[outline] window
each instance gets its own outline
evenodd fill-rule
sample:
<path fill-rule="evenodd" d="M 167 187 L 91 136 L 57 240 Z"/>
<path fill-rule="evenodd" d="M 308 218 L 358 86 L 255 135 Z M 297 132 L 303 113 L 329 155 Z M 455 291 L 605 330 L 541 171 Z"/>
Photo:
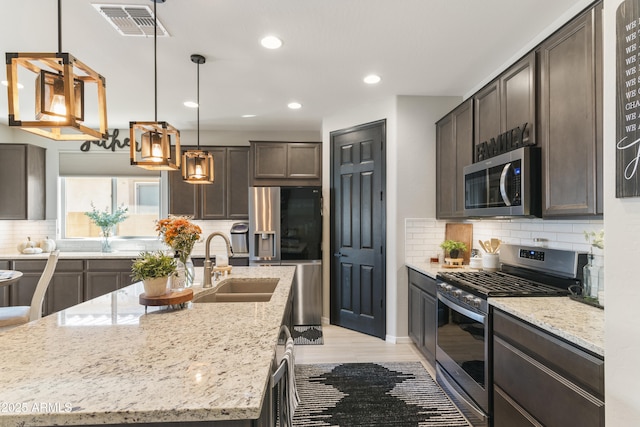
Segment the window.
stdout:
<path fill-rule="evenodd" d="M 100 230 L 84 213 L 91 210 L 91 203 L 99 210 L 107 208 L 111 213 L 118 206 L 123 205 L 128 208 L 128 218 L 115 227 L 115 236 L 138 237 L 155 237 L 157 234 L 155 230 L 155 221 L 159 219 L 160 209 L 160 177 L 73 177 L 61 177 L 61 225 L 63 238 L 75 238 L 100 237 Z"/>

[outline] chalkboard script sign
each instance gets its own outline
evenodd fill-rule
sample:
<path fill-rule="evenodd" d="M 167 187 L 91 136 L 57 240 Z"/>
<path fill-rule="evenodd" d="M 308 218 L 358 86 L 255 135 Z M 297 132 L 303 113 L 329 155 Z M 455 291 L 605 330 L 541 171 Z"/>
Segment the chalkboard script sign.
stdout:
<path fill-rule="evenodd" d="M 616 76 L 617 80 L 616 88 L 616 198 L 633 197 L 640 197 L 640 172 L 639 168 L 640 156 L 640 0 L 626 0 L 618 7 L 616 15 Z"/>

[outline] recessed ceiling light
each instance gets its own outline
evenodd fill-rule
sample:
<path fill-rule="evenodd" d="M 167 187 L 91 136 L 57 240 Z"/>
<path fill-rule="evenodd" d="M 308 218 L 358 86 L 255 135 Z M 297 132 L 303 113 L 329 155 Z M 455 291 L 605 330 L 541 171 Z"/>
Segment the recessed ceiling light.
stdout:
<path fill-rule="evenodd" d="M 185 101 L 183 105 L 189 108 L 197 108 L 199 104 L 193 101 Z"/>
<path fill-rule="evenodd" d="M 277 37 L 273 36 L 267 36 L 262 39 L 261 40 L 261 45 L 266 48 L 269 49 L 277 49 L 281 47 L 283 43 L 282 40 Z"/>
<path fill-rule="evenodd" d="M 254 114 L 245 114 L 240 117 L 245 118 L 252 118 L 257 116 Z"/>
<path fill-rule="evenodd" d="M 288 108 L 293 109 L 300 109 L 302 106 L 303 105 L 297 102 L 292 102 L 288 104 Z"/>
<path fill-rule="evenodd" d="M 373 74 L 365 76 L 363 80 L 363 81 L 368 84 L 375 84 L 380 82 L 381 81 L 381 77 L 377 75 Z"/>
<path fill-rule="evenodd" d="M 8 81 L 4 80 L 0 83 L 3 84 L 1 85 L 8 86 Z M 19 82 L 18 85 L 17 85 L 19 89 L 23 89 L 24 87 L 24 85 L 20 84 Z"/>

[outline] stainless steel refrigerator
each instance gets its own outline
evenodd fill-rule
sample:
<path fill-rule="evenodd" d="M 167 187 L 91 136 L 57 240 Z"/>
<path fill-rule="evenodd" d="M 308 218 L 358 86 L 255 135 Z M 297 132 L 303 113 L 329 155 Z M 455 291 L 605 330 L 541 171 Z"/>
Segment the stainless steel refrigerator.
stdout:
<path fill-rule="evenodd" d="M 322 223 L 321 212 L 322 204 L 320 187 L 249 187 L 249 260 L 251 265 L 296 265 L 294 289 L 294 325 L 320 325 L 322 311 L 322 263 L 321 259 Z"/>

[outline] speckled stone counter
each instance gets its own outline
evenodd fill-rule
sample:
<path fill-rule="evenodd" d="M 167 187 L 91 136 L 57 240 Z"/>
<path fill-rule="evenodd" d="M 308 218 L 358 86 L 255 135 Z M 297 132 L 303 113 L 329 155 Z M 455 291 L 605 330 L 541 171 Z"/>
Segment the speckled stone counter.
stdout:
<path fill-rule="evenodd" d="M 435 279 L 438 272 L 445 271 L 478 271 L 478 269 L 473 269 L 466 265 L 462 267 L 457 267 L 453 268 L 445 267 L 439 264 L 433 264 L 425 262 L 405 262 L 406 266 L 413 269 L 434 279 Z"/>
<path fill-rule="evenodd" d="M 604 310 L 572 300 L 568 297 L 543 297 L 503 298 L 489 298 L 489 304 L 560 337 L 574 344 L 598 355 L 604 358 Z"/>
<path fill-rule="evenodd" d="M 270 374 L 279 332 L 292 284 L 295 267 L 234 267 L 230 277 L 253 277 L 280 278 L 270 302 L 254 303 L 189 303 L 185 309 L 173 310 L 150 306 L 146 315 L 144 307 L 138 304 L 138 295 L 143 292 L 142 284 L 138 283 L 0 334 L 0 426 L 29 426 L 225 420 L 258 419 Z M 210 292 L 196 286 L 193 293 Z"/>

